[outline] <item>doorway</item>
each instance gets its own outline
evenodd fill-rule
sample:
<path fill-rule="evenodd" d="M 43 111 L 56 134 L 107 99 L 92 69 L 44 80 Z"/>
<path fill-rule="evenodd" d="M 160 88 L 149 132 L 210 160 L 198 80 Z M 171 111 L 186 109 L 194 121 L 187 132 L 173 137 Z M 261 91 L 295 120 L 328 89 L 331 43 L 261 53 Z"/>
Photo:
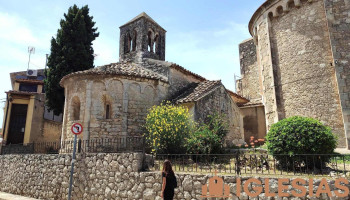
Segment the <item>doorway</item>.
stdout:
<path fill-rule="evenodd" d="M 26 104 L 12 104 L 11 114 L 10 119 L 9 130 L 8 135 L 7 144 L 22 144 L 24 140 L 24 136 L 25 130 L 26 121 L 28 105 Z"/>

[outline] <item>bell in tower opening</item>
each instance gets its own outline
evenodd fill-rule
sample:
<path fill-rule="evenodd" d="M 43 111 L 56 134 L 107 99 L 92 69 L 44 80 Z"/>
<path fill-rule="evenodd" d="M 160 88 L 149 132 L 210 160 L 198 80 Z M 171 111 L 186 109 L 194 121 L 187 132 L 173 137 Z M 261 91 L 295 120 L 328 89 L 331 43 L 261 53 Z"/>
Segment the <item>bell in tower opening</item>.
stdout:
<path fill-rule="evenodd" d="M 127 23 L 120 27 L 120 46 L 119 53 L 120 61 L 128 61 L 141 62 L 143 58 L 150 58 L 160 60 L 165 60 L 165 39 L 166 31 L 150 17 L 144 12 L 143 12 Z"/>

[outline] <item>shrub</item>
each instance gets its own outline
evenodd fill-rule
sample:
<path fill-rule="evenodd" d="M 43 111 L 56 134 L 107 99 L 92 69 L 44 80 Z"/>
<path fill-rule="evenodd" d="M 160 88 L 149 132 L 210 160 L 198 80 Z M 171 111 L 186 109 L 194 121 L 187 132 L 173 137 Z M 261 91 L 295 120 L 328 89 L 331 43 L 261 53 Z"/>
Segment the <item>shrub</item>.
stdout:
<path fill-rule="evenodd" d="M 200 154 L 216 154 L 223 153 L 223 149 L 224 139 L 227 133 L 227 124 L 224 119 L 226 118 L 222 115 L 215 114 L 208 116 L 207 124 L 203 124 L 198 127 L 189 137 L 186 142 L 187 153 Z"/>
<path fill-rule="evenodd" d="M 287 167 L 290 169 L 296 167 L 302 167 L 313 168 L 314 166 L 318 168 L 322 167 L 325 163 L 329 161 L 329 157 L 325 156 L 296 156 L 296 154 L 332 154 L 336 147 L 337 141 L 336 136 L 332 133 L 331 129 L 315 119 L 305 117 L 295 116 L 280 121 L 272 125 L 266 137 L 266 144 L 269 152 L 273 154 L 275 158 L 279 161 L 280 166 L 284 168 Z M 279 156 L 279 154 L 283 154 L 284 156 Z M 285 155 L 288 155 L 287 159 Z"/>
<path fill-rule="evenodd" d="M 146 118 L 146 122 L 145 127 L 147 131 L 146 136 L 146 140 L 148 144 L 154 153 L 185 153 L 185 147 L 184 142 L 190 133 L 191 129 L 190 115 L 187 108 L 180 106 L 176 106 L 166 103 L 158 106 L 154 106 L 150 109 L 149 113 Z"/>

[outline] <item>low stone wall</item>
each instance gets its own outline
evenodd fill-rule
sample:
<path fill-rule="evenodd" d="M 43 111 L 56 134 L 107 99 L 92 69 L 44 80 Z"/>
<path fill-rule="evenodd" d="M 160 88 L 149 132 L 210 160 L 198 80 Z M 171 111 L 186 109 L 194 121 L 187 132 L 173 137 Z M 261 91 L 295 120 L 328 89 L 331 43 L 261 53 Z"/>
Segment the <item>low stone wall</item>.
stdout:
<path fill-rule="evenodd" d="M 162 179 L 160 172 L 140 172 L 141 161 L 142 157 L 142 153 L 127 153 L 123 154 L 98 154 L 78 155 L 74 176 L 74 187 L 72 199 L 89 199 L 93 200 L 116 199 L 131 199 L 160 200 L 161 186 Z M 0 191 L 43 199 L 61 200 L 67 199 L 69 180 L 71 159 L 71 155 L 5 155 L 0 157 Z M 175 189 L 175 199 L 184 199 L 188 200 L 197 199 L 201 199 L 202 191 L 202 185 L 208 184 L 209 180 L 212 175 L 186 174 L 177 174 L 178 188 Z M 243 189 L 243 185 L 250 178 L 241 178 L 241 194 L 239 199 L 282 199 L 282 198 L 273 198 L 265 196 L 266 189 L 264 186 L 265 178 L 256 178 L 263 183 L 263 192 L 257 197 L 253 198 L 248 196 Z M 237 190 L 237 177 L 233 176 L 220 176 L 224 179 L 224 183 L 229 185 L 230 189 L 231 199 L 238 199 L 235 195 Z M 269 179 L 269 193 L 278 193 L 278 179 Z M 323 193 L 320 198 L 308 196 L 300 199 L 330 199 Z M 321 180 L 314 180 L 313 189 L 315 195 Z M 327 180 L 329 185 L 334 195 L 335 187 L 334 180 Z M 286 192 L 291 192 L 291 181 L 294 179 L 288 179 Z M 299 199 L 294 197 L 284 198 L 283 199 Z M 338 198 L 331 199 L 349 199 L 348 197 Z M 305 185 L 309 185 L 307 179 Z M 251 184 L 248 188 L 252 188 Z"/>
<path fill-rule="evenodd" d="M 0 190 L 4 192 L 43 199 L 51 199 L 58 200 L 67 198 L 71 165 L 71 155 L 59 154 L 61 155 L 0 155 Z M 104 199 L 106 195 L 116 188 L 116 183 L 125 178 L 125 175 L 131 176 L 131 174 L 140 172 L 142 164 L 142 153 L 125 153 L 121 154 L 95 154 L 77 155 L 77 160 L 75 165 L 73 199 Z"/>

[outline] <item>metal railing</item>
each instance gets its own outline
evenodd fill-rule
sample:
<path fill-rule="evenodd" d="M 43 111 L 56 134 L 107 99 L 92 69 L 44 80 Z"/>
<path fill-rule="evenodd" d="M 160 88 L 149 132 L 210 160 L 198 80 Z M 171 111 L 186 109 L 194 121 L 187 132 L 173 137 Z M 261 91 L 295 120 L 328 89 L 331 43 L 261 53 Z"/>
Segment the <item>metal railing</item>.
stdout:
<path fill-rule="evenodd" d="M 122 137 L 108 138 L 102 138 L 86 140 L 78 140 L 77 147 L 77 153 L 108 153 L 131 152 L 144 152 L 145 142 L 144 137 L 140 136 L 120 136 Z M 66 141 L 48 142 L 39 142 L 24 144 L 11 144 L 2 146 L 1 154 L 48 154 L 69 153 L 73 153 L 74 140 L 68 140 Z"/>
<path fill-rule="evenodd" d="M 278 155 L 242 153 L 236 153 L 232 154 L 171 154 L 157 154 L 152 157 L 153 165 L 150 170 L 162 170 L 162 165 L 165 159 L 172 161 L 173 169 L 178 172 L 203 173 L 215 173 L 247 176 L 258 175 L 275 175 L 302 176 L 306 175 L 319 176 L 350 176 L 350 155 L 332 154 L 321 154 L 287 155 Z"/>

